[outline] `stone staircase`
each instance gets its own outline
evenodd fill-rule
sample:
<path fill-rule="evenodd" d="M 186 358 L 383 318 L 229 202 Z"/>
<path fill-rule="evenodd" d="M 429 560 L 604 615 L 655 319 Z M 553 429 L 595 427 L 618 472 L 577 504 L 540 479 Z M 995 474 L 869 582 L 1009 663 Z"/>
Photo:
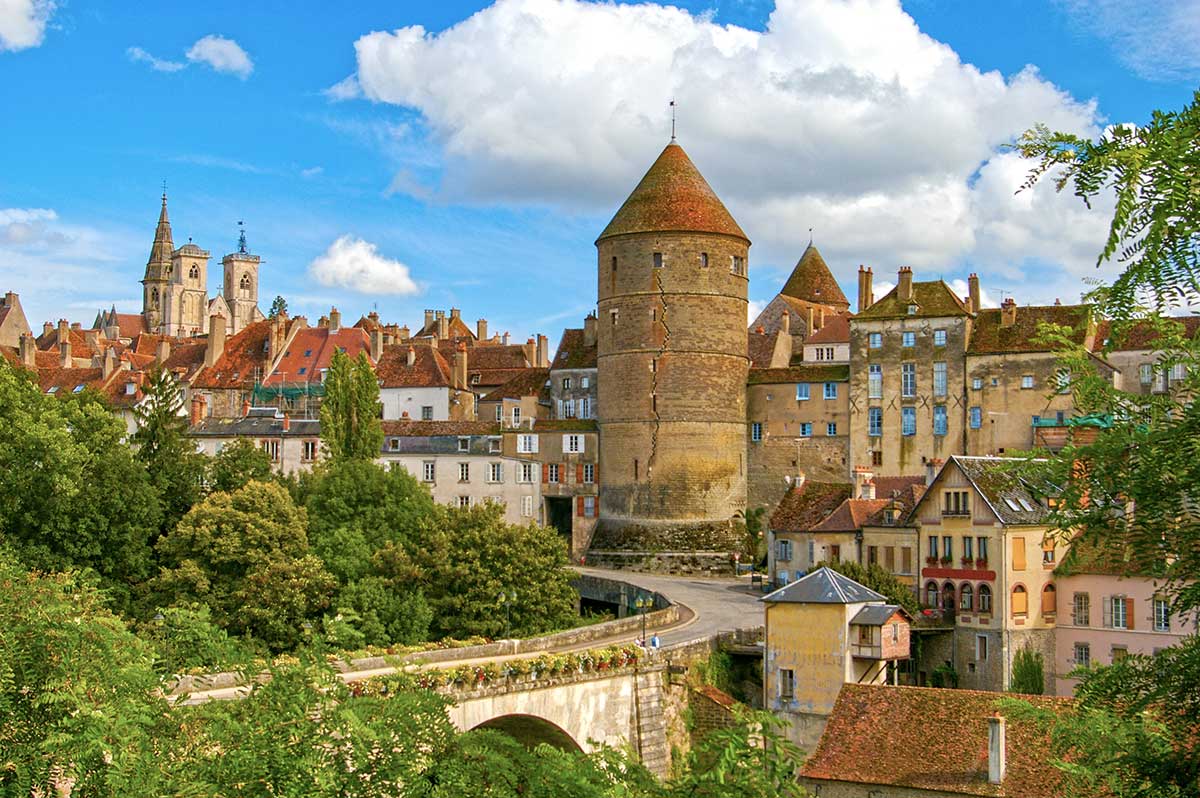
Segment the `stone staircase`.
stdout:
<path fill-rule="evenodd" d="M 641 670 L 635 675 L 636 727 L 636 743 L 640 760 L 649 771 L 662 778 L 668 775 L 670 765 L 665 714 L 663 708 L 663 669 L 657 668 L 652 670 Z"/>

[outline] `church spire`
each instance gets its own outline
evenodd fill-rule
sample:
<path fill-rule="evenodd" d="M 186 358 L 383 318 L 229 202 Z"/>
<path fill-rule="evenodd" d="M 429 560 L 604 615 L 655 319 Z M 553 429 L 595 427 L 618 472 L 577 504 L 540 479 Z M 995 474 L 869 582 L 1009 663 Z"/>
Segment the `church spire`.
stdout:
<path fill-rule="evenodd" d="M 167 207 L 167 195 L 164 187 L 161 207 L 151 252 L 147 264 L 145 279 L 162 279 L 166 276 L 174 249 Z"/>

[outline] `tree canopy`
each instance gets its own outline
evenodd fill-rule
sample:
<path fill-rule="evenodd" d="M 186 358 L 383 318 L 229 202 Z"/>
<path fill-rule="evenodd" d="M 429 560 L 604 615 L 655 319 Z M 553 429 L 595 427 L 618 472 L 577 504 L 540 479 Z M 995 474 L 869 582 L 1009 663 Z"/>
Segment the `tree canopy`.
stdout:
<path fill-rule="evenodd" d="M 320 412 L 322 443 L 328 458 L 333 461 L 348 459 L 372 461 L 378 457 L 382 449 L 383 437 L 380 415 L 379 384 L 365 353 L 352 360 L 341 350 L 334 352 L 324 383 L 325 393 Z"/>

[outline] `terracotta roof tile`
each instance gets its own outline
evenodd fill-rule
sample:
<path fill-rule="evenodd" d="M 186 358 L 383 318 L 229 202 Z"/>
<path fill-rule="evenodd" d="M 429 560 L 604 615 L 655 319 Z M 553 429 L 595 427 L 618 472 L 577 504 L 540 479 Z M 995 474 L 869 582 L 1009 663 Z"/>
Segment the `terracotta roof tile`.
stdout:
<path fill-rule="evenodd" d="M 529 396 L 541 396 L 546 386 L 549 376 L 550 370 L 543 368 L 531 368 L 524 371 L 482 397 L 481 401 L 498 401 L 506 398 L 517 399 Z"/>
<path fill-rule="evenodd" d="M 342 327 L 336 330 L 319 327 L 301 329 L 296 332 L 283 354 L 274 365 L 270 374 L 263 382 L 270 385 L 319 381 L 322 370 L 327 369 L 335 352 L 340 349 L 352 359 L 356 359 L 364 351 L 370 359 L 370 341 L 366 330 L 356 327 Z"/>
<path fill-rule="evenodd" d="M 855 320 L 870 320 L 896 318 L 921 318 L 963 316 L 970 315 L 961 299 L 941 279 L 936 281 L 912 282 L 913 296 L 918 306 L 917 314 L 911 316 L 908 312 L 908 303 L 899 301 L 898 288 L 894 288 L 889 293 L 856 316 Z"/>
<path fill-rule="evenodd" d="M 448 318 L 448 335 L 447 340 L 454 341 L 458 339 L 467 339 L 474 340 L 476 336 L 475 332 L 459 317 Z M 430 337 L 438 330 L 438 324 L 436 318 L 429 324 L 424 327 L 413 336 L 418 338 L 425 337 Z"/>
<path fill-rule="evenodd" d="M 891 499 L 846 499 L 838 507 L 819 523 L 812 527 L 812 531 L 831 532 L 845 532 L 859 530 L 875 515 L 891 504 Z"/>
<path fill-rule="evenodd" d="M 386 348 L 375 370 L 382 388 L 417 387 L 450 387 L 453 381 L 451 365 L 439 350 L 426 344 L 417 343 L 394 345 Z M 411 345 L 414 355 L 413 366 L 408 366 L 408 353 Z"/>
<path fill-rule="evenodd" d="M 852 488 L 850 484 L 806 481 L 799 488 L 791 487 L 770 517 L 769 526 L 771 530 L 785 532 L 800 532 L 809 530 L 824 519 L 846 499 L 850 496 Z"/>
<path fill-rule="evenodd" d="M 203 366 L 207 343 L 203 340 L 196 340 L 183 343 L 177 345 L 173 344 L 170 352 L 165 362 L 164 367 L 180 376 L 186 381 L 190 381 Z"/>
<path fill-rule="evenodd" d="M 672 141 L 661 153 L 597 239 L 639 232 L 698 232 L 724 234 L 749 242 L 745 234 L 681 147 Z"/>
<path fill-rule="evenodd" d="M 212 367 L 206 367 L 194 380 L 194 387 L 209 389 L 252 388 L 257 380 L 262 379 L 269 365 L 268 360 L 269 355 L 267 345 L 271 322 L 264 320 L 249 324 L 242 330 L 227 340 L 221 356 Z"/>
<path fill-rule="evenodd" d="M 805 365 L 774 369 L 762 368 L 753 368 L 749 370 L 748 384 L 782 384 L 800 382 L 845 382 L 849 380 L 849 365 Z"/>
<path fill-rule="evenodd" d="M 1159 332 L 1151 325 L 1143 322 L 1132 325 L 1121 334 L 1121 340 L 1117 341 L 1113 347 L 1114 351 L 1138 351 L 1154 349 L 1160 336 Z M 1200 330 L 1200 315 L 1170 317 L 1172 321 L 1183 324 L 1183 336 L 1190 339 L 1195 337 Z M 1114 325 L 1106 320 L 1099 323 L 1095 341 L 1094 348 L 1098 350 L 1104 347 L 1105 343 L 1113 334 Z"/>
<path fill-rule="evenodd" d="M 565 329 L 559 344 L 551 367 L 555 369 L 584 369 L 597 367 L 597 345 L 586 346 L 584 342 L 584 329 Z"/>
<path fill-rule="evenodd" d="M 798 261 L 780 293 L 784 295 L 818 304 L 849 307 L 849 303 L 829 268 L 817 249 L 810 243 Z"/>
<path fill-rule="evenodd" d="M 961 795 L 1048 798 L 1061 794 L 1063 776 L 1046 755 L 1049 745 L 1048 732 L 1031 721 L 1006 718 L 1007 775 L 1001 785 L 990 785 L 987 778 L 988 719 L 996 714 L 1002 694 L 969 690 L 847 684 L 842 687 L 817 748 L 802 767 L 801 775 L 810 779 L 857 783 Z M 1069 699 L 1040 696 L 1021 696 L 1037 707 L 1066 713 L 1073 705 Z"/>
<path fill-rule="evenodd" d="M 119 330 L 120 337 L 131 339 L 147 331 L 144 317 L 140 314 L 128 314 L 119 313 L 115 314 Z"/>
<path fill-rule="evenodd" d="M 805 340 L 805 344 L 822 344 L 849 343 L 850 337 L 849 323 L 853 314 L 846 312 L 831 317 L 827 316 L 824 325 Z"/>
<path fill-rule="evenodd" d="M 969 354 L 990 354 L 1024 352 L 1048 352 L 1054 350 L 1055 345 L 1041 341 L 1038 334 L 1040 323 L 1056 324 L 1074 329 L 1073 342 L 1083 343 L 1088 332 L 1090 309 L 1084 305 L 1062 305 L 1058 306 L 1020 306 L 1015 309 L 1015 324 L 1002 326 L 1002 311 L 996 308 L 981 309 L 976 316 L 968 349 Z"/>

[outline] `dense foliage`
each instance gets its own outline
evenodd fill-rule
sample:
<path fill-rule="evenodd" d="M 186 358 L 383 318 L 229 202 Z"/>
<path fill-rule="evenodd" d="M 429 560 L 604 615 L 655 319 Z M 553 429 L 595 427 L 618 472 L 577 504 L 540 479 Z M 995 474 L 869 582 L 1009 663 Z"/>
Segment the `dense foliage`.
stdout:
<path fill-rule="evenodd" d="M 1044 691 L 1044 659 L 1042 654 L 1026 646 L 1018 650 L 1014 655 L 1012 665 L 1012 675 L 1010 685 L 1010 692 L 1031 695 L 1042 695 Z"/>
<path fill-rule="evenodd" d="M 326 455 L 331 461 L 350 460 L 374 461 L 379 455 L 383 444 L 378 380 L 364 352 L 353 360 L 339 349 L 333 354 L 324 384 L 325 393 L 320 412 L 322 442 Z"/>
<path fill-rule="evenodd" d="M 162 507 L 162 531 L 172 528 L 202 495 L 206 464 L 205 459 L 187 437 L 187 420 L 182 389 L 174 375 L 163 368 L 149 373 L 143 388 L 146 397 L 135 409 L 137 427 L 130 437 L 130 443 L 157 489 Z"/>

